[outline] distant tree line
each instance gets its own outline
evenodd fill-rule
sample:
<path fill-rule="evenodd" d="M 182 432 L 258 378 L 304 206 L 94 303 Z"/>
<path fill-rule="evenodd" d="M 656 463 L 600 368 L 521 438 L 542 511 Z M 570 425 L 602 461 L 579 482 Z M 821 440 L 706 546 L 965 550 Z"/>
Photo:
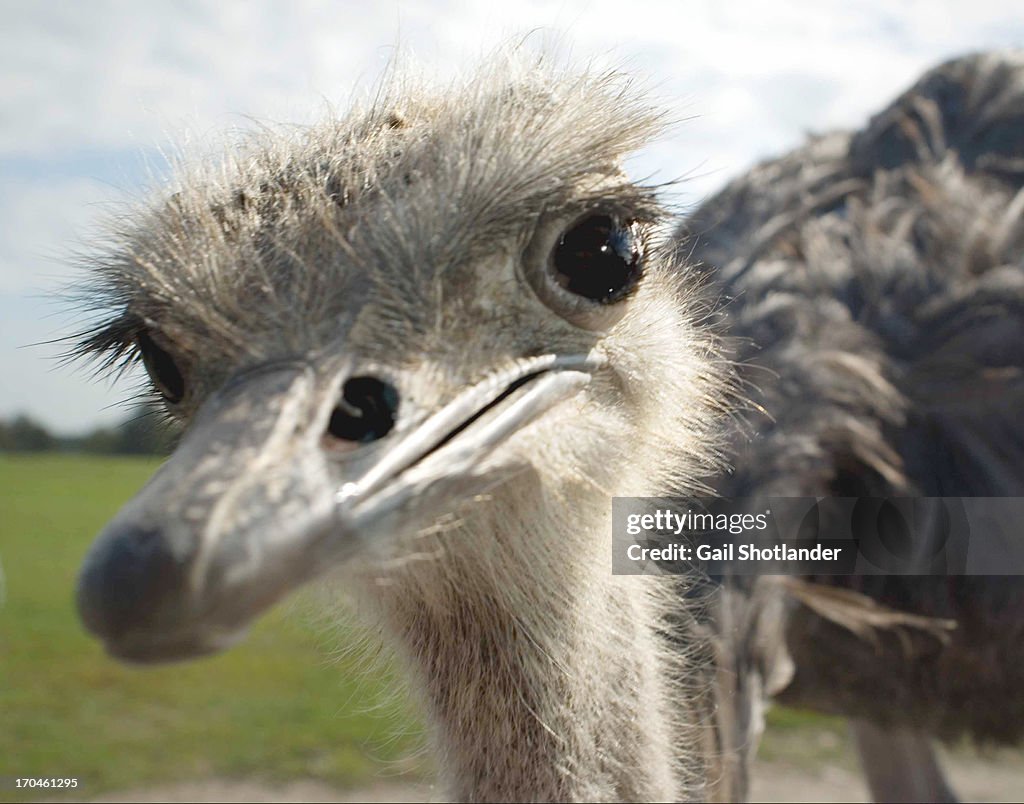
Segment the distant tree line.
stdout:
<path fill-rule="evenodd" d="M 21 414 L 5 420 L 0 418 L 0 452 L 73 452 L 103 454 L 148 455 L 166 455 L 173 449 L 177 436 L 173 427 L 151 408 L 142 404 L 134 409 L 125 419 L 115 426 L 97 428 L 82 435 L 66 436 L 53 434 L 42 424 L 28 415 Z"/>

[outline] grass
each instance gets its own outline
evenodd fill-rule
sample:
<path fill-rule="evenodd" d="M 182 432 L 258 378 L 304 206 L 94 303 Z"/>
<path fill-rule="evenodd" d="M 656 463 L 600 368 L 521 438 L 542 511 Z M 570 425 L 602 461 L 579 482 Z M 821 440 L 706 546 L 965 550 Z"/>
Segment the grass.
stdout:
<path fill-rule="evenodd" d="M 78 777 L 78 796 L 92 796 L 110 790 L 213 776 L 279 781 L 294 777 L 314 778 L 340 786 L 356 785 L 400 768 L 417 767 L 408 757 L 418 744 L 419 725 L 393 691 L 398 688 L 389 672 L 367 674 L 360 656 L 329 660 L 329 653 L 349 638 L 344 632 L 330 635 L 291 605 L 265 616 L 242 645 L 224 655 L 193 663 L 146 669 L 127 668 L 106 657 L 98 643 L 84 635 L 74 611 L 72 596 L 77 569 L 96 532 L 145 481 L 158 464 L 153 460 L 67 456 L 0 456 L 0 559 L 6 590 L 0 614 L 0 800 L 24 800 L 25 792 L 12 790 L 11 776 Z M 39 791 L 38 798 L 53 797 L 53 791 Z"/>
<path fill-rule="evenodd" d="M 812 768 L 827 764 L 839 764 L 854 768 L 856 757 L 846 721 L 842 718 L 777 706 L 773 706 L 767 713 L 765 732 L 757 754 L 759 759 L 769 762 L 782 762 L 804 768 Z"/>

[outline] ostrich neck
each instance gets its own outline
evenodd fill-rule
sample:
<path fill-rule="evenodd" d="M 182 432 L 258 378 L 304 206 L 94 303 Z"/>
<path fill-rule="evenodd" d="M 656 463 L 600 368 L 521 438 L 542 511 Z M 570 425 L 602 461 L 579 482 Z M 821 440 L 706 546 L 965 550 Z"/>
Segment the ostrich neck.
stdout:
<path fill-rule="evenodd" d="M 423 691 L 433 730 L 434 751 L 453 800 L 608 801 L 677 800 L 680 796 L 677 723 L 670 710 L 670 658 L 654 629 L 657 616 L 649 585 L 658 579 L 611 576 L 607 551 L 589 546 L 594 555 L 572 555 L 539 567 L 537 552 L 509 550 L 487 569 L 469 560 L 438 562 L 431 580 L 418 571 L 416 584 L 395 584 L 386 605 L 390 621 Z M 479 544 L 479 534 L 465 535 Z"/>

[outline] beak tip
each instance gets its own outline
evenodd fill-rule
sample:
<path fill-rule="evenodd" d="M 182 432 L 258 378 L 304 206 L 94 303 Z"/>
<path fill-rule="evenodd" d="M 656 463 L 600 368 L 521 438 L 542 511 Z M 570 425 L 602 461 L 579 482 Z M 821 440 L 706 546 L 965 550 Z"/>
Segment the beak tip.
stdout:
<path fill-rule="evenodd" d="M 167 546 L 165 536 L 158 528 L 123 526 L 118 527 L 115 523 L 101 535 L 86 558 L 77 581 L 76 602 L 79 615 L 86 630 L 110 644 L 116 643 L 128 632 L 144 629 L 152 625 L 161 613 L 169 593 L 181 586 L 184 581 L 184 568 L 173 556 Z"/>

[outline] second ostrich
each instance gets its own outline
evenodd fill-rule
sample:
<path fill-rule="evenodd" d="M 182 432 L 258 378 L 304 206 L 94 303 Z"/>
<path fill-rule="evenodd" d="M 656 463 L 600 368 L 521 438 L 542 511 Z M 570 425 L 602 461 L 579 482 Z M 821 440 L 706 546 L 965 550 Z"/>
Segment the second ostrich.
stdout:
<path fill-rule="evenodd" d="M 1024 497 L 1024 53 L 1004 52 L 963 56 L 932 69 L 856 133 L 832 132 L 739 178 L 690 216 L 678 233 L 723 304 L 719 329 L 730 336 L 728 351 L 749 401 L 732 430 L 731 471 L 710 481 L 725 496 L 946 497 Z M 723 590 L 717 629 L 734 685 L 718 697 L 735 707 L 734 757 L 754 743 L 750 727 L 762 688 L 770 688 L 784 701 L 851 717 L 872 792 L 881 801 L 952 800 L 929 743 L 932 734 L 1012 743 L 1024 736 L 1023 583 L 1010 563 L 1001 577 L 946 574 L 937 561 L 928 575 L 832 576 L 780 584 L 769 579 Z M 931 504 L 934 517 L 914 534 L 914 549 L 955 566 L 954 554 L 944 551 L 943 502 Z M 1019 541 L 1019 526 L 1002 519 L 974 528 L 970 549 L 985 550 L 986 539 Z M 783 611 L 761 616 L 764 595 L 781 603 Z"/>

